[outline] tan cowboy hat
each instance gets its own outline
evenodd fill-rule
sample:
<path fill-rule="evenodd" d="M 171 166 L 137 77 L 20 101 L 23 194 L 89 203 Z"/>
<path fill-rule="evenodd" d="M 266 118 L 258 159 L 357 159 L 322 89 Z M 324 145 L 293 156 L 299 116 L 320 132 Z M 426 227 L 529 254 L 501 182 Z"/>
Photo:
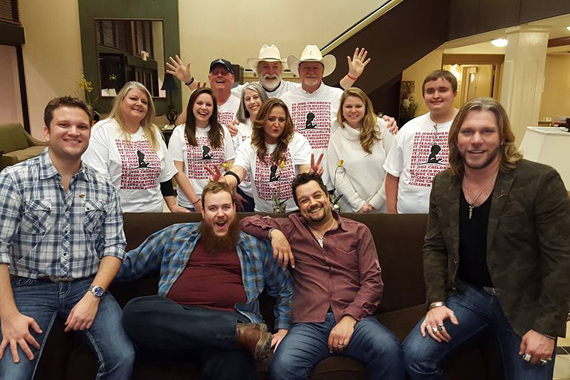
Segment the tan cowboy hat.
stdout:
<path fill-rule="evenodd" d="M 247 64 L 253 71 L 257 73 L 257 67 L 260 61 L 273 62 L 281 62 L 283 71 L 287 66 L 285 59 L 281 59 L 280 51 L 274 44 L 270 45 L 264 44 L 261 48 L 259 52 L 259 58 L 251 58 L 247 60 Z"/>
<path fill-rule="evenodd" d="M 315 45 L 307 45 L 303 51 L 300 58 L 298 58 L 294 55 L 290 55 L 287 60 L 288 65 L 292 73 L 298 76 L 299 74 L 299 64 L 303 62 L 319 62 L 323 64 L 324 68 L 323 77 L 330 75 L 336 68 L 336 58 L 332 55 L 327 55 L 323 57 L 321 52 L 319 48 Z"/>

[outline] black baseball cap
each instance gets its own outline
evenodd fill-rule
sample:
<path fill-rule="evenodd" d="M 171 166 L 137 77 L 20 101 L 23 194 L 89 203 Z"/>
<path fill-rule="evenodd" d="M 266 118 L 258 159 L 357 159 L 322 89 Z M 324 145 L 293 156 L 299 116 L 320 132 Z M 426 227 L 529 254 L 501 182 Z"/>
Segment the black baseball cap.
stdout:
<path fill-rule="evenodd" d="M 222 65 L 226 70 L 232 74 L 234 74 L 234 73 L 231 62 L 225 59 L 221 58 L 220 58 L 211 62 L 209 72 L 211 73 L 215 66 L 220 65 Z"/>

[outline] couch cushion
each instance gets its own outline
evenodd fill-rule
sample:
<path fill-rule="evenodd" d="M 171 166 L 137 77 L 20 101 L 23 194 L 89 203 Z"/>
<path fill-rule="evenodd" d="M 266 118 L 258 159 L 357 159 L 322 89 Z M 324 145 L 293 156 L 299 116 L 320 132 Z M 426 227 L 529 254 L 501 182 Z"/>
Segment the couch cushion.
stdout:
<path fill-rule="evenodd" d="M 423 279 L 423 267 L 422 250 L 427 222 L 427 214 L 404 214 L 400 215 L 382 214 L 343 214 L 343 216 L 366 224 L 373 236 L 382 270 L 382 278 L 385 285 L 381 303 L 376 313 L 382 313 L 414 306 L 425 303 L 425 287 Z"/>
<path fill-rule="evenodd" d="M 334 356 L 326 359 L 317 364 L 311 376 L 311 380 L 346 380 L 344 379 L 364 380 L 368 379 L 368 375 L 367 370 L 362 363 L 344 356 Z"/>
<path fill-rule="evenodd" d="M 376 316 L 379 322 L 389 329 L 402 341 L 403 341 L 409 333 L 426 313 L 427 309 L 427 303 L 399 310 L 378 314 Z"/>
<path fill-rule="evenodd" d="M 0 150 L 4 150 L 4 154 L 14 151 L 24 149 L 30 146 L 27 139 L 26 139 L 24 127 L 20 124 L 14 123 L 12 124 L 0 124 Z"/>
<path fill-rule="evenodd" d="M 37 156 L 41 154 L 46 147 L 44 146 L 34 146 L 19 150 L 17 150 L 8 153 L 4 153 L 2 157 L 2 163 L 7 166 L 12 165 L 17 163 Z"/>

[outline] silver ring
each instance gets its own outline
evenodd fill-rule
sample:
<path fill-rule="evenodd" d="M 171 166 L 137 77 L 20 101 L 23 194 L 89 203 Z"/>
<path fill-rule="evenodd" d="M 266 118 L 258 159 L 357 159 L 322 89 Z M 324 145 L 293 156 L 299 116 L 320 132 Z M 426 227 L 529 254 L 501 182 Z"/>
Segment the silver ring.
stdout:
<path fill-rule="evenodd" d="M 427 324 L 425 327 L 425 331 L 428 332 L 429 332 L 430 328 Z"/>
<path fill-rule="evenodd" d="M 433 326 L 432 331 L 435 335 L 436 334 L 439 332 L 438 328 L 434 327 Z"/>
<path fill-rule="evenodd" d="M 444 330 L 444 326 L 442 324 L 438 324 L 437 329 L 439 330 L 437 331 L 442 331 Z"/>
<path fill-rule="evenodd" d="M 538 362 L 542 365 L 543 365 L 543 366 L 548 364 L 548 360 L 542 359 Z"/>
<path fill-rule="evenodd" d="M 528 354 L 526 354 L 523 356 L 523 360 L 527 362 L 530 362 L 532 358 L 532 355 Z"/>
<path fill-rule="evenodd" d="M 338 343 L 338 346 L 344 346 L 344 344 L 342 343 Z"/>

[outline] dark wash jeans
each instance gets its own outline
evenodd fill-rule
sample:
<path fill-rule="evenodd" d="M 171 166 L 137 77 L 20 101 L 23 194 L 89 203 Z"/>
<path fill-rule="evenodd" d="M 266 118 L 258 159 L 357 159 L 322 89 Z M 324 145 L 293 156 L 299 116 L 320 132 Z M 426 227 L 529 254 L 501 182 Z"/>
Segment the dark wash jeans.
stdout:
<path fill-rule="evenodd" d="M 10 347 L 5 348 L 3 357 L 0 361 L 0 379 L 27 380 L 33 378 L 44 344 L 55 319 L 58 315 L 65 321 L 71 310 L 87 292 L 93 279 L 87 278 L 70 282 L 63 282 L 55 283 L 19 277 L 11 277 L 11 283 L 16 305 L 21 314 L 31 317 L 38 323 L 43 333 L 37 334 L 30 327 L 30 332 L 41 346 L 40 351 L 29 345 L 34 355 L 34 359 L 30 361 L 20 348 L 18 348 L 20 360 L 18 364 L 13 363 Z M 83 335 L 88 345 L 98 358 L 99 364 L 97 375 L 97 379 L 108 380 L 113 379 L 122 380 L 130 378 L 134 359 L 134 349 L 121 325 L 121 308 L 111 294 L 107 294 L 101 298 L 96 317 L 90 329 L 77 332 Z M 2 335 L 0 331 L 0 340 Z"/>
<path fill-rule="evenodd" d="M 125 307 L 123 311 L 123 326 L 137 348 L 147 355 L 149 351 L 160 351 L 162 356 L 170 356 L 171 360 L 175 355 L 186 358 L 185 361 L 197 361 L 203 366 L 202 373 L 202 379 L 238 380 L 243 379 L 255 379 L 256 373 L 255 363 L 250 353 L 242 349 L 237 342 L 236 333 L 236 323 L 250 323 L 247 318 L 236 312 L 211 310 L 194 306 L 181 305 L 167 298 L 159 296 L 147 296 L 133 299 Z"/>
<path fill-rule="evenodd" d="M 550 380 L 553 376 L 555 351 L 553 355 L 553 360 L 543 366 L 538 364 L 534 365 L 523 361 L 522 357 L 518 354 L 522 338 L 515 333 L 504 315 L 497 297 L 481 289 L 464 284 L 464 289 L 456 295 L 451 297 L 446 301 L 447 307 L 454 311 L 460 325 L 454 325 L 447 319 L 444 324 L 451 337 L 450 343 L 438 343 L 430 337 L 422 338 L 420 328 L 423 318 L 407 337 L 404 343 L 404 352 L 409 376 L 414 380 L 447 379 L 440 367 L 442 360 L 464 343 L 488 328 L 492 329 L 499 342 L 504 366 L 506 379 L 543 380 Z"/>
<path fill-rule="evenodd" d="M 280 344 L 271 364 L 271 379 L 293 380 L 298 379 L 309 379 L 314 367 L 321 361 L 331 356 L 338 355 L 329 353 L 327 344 L 330 333 L 336 324 L 333 313 L 328 312 L 324 323 L 296 323 Z M 367 367 L 369 378 L 373 380 L 388 379 L 401 380 L 405 379 L 404 361 L 400 341 L 393 333 L 377 321 L 376 317 L 368 316 L 357 323 L 348 346 L 342 351 L 342 355 L 346 356 L 361 362 Z"/>

